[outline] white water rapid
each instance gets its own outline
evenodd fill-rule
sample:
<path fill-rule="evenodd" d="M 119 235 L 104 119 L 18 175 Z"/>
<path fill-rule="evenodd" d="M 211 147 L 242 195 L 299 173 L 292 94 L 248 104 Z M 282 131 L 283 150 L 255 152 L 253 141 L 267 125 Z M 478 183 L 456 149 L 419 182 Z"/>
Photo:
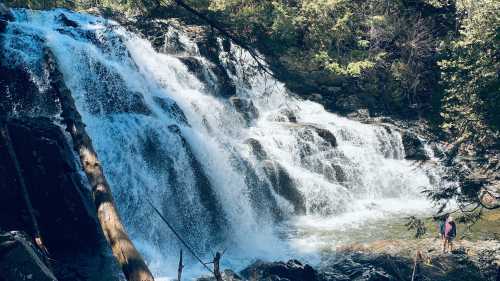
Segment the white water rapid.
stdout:
<path fill-rule="evenodd" d="M 236 88 L 235 96 L 229 98 L 221 96 L 208 60 L 199 55 L 198 47 L 187 34 L 177 34 L 184 50 L 173 54 L 156 52 L 148 41 L 113 22 L 89 15 L 70 12 L 66 10 L 40 11 L 15 10 L 16 21 L 8 25 L 3 44 L 9 63 L 27 69 L 43 94 L 49 86 L 43 67 L 43 47 L 49 47 L 55 55 L 66 84 L 71 91 L 98 153 L 129 234 L 145 257 L 155 275 L 164 278 L 175 275 L 180 244 L 143 198 L 149 197 L 177 229 L 207 261 L 216 250 L 227 249 L 223 265 L 238 269 L 257 258 L 270 260 L 315 255 L 319 247 L 335 248 L 335 237 L 319 235 L 330 230 L 345 231 L 360 229 L 368 222 L 426 212 L 431 207 L 420 192 L 438 179 L 438 171 L 421 168 L 404 158 L 405 154 L 400 133 L 388 126 L 362 124 L 328 112 L 319 104 L 297 98 L 271 77 L 256 71 L 255 64 L 247 52 L 234 45 L 226 52 L 220 52 L 220 58 Z M 198 76 L 192 73 L 181 60 L 187 56 L 199 62 Z M 204 271 L 191 258 L 187 268 L 192 277 Z M 79 26 L 67 26 L 61 18 L 61 13 Z M 33 114 L 42 114 L 43 110 L 33 109 Z"/>

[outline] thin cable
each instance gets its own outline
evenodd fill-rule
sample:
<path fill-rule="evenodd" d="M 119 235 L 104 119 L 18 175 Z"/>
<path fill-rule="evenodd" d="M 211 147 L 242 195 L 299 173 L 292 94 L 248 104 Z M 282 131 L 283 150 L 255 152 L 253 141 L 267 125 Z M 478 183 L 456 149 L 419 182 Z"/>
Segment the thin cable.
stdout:
<path fill-rule="evenodd" d="M 198 257 L 198 256 L 194 251 L 190 245 L 181 238 L 181 237 L 173 227 L 166 219 L 159 210 L 155 207 L 151 201 L 148 196 L 145 196 L 146 200 L 151 206 L 158 215 L 166 224 L 169 228 L 181 242 L 191 253 L 205 268 L 213 274 L 215 273 Z"/>

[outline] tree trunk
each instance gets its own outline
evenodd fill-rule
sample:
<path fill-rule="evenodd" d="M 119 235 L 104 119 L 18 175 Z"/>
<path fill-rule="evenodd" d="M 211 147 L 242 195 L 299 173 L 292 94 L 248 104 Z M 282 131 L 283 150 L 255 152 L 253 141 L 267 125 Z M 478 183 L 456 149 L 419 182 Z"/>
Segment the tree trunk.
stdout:
<path fill-rule="evenodd" d="M 93 148 L 91 140 L 85 130 L 85 126 L 78 111 L 77 111 L 74 100 L 69 89 L 65 85 L 62 73 L 59 72 L 54 56 L 47 47 L 44 51 L 47 64 L 49 71 L 51 86 L 60 102 L 62 110 L 61 116 L 65 125 L 73 140 L 73 148 L 79 155 L 82 166 L 85 173 L 92 188 L 93 199 L 97 210 L 98 219 L 105 236 L 111 247 L 113 253 L 124 273 L 128 281 L 153 281 L 154 279 L 144 260 L 129 238 L 120 219 L 109 185 L 106 180 L 101 166 L 96 153 Z"/>

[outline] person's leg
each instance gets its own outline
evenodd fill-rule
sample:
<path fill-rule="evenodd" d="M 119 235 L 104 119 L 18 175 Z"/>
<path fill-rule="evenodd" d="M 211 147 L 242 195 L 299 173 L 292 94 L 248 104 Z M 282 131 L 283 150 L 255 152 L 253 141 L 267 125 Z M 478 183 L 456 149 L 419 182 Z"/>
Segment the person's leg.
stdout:
<path fill-rule="evenodd" d="M 449 249 L 451 253 L 453 250 L 453 241 L 450 237 L 448 244 L 449 244 Z"/>
<path fill-rule="evenodd" d="M 443 253 L 446 253 L 447 245 L 447 240 L 445 237 L 443 240 Z"/>

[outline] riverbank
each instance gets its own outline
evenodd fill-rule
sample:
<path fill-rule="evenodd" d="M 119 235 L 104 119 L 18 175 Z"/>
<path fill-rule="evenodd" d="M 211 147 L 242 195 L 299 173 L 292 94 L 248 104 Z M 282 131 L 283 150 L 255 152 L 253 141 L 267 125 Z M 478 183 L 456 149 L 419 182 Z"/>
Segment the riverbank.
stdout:
<path fill-rule="evenodd" d="M 315 268 L 295 260 L 291 260 L 287 262 L 266 262 L 258 261 L 241 271 L 239 276 L 232 271 L 226 270 L 224 276 L 224 281 L 235 280 L 327 281 L 350 280 L 358 281 L 413 280 L 454 281 L 464 280 L 471 281 L 489 281 L 497 280 L 500 260 L 500 242 L 496 240 L 484 240 L 478 241 L 458 240 L 452 253 L 442 253 L 440 239 L 427 238 L 416 240 L 381 240 L 369 243 L 359 243 L 337 248 L 336 253 L 324 258 L 320 266 Z M 198 280 L 210 280 L 213 278 L 202 278 Z"/>

